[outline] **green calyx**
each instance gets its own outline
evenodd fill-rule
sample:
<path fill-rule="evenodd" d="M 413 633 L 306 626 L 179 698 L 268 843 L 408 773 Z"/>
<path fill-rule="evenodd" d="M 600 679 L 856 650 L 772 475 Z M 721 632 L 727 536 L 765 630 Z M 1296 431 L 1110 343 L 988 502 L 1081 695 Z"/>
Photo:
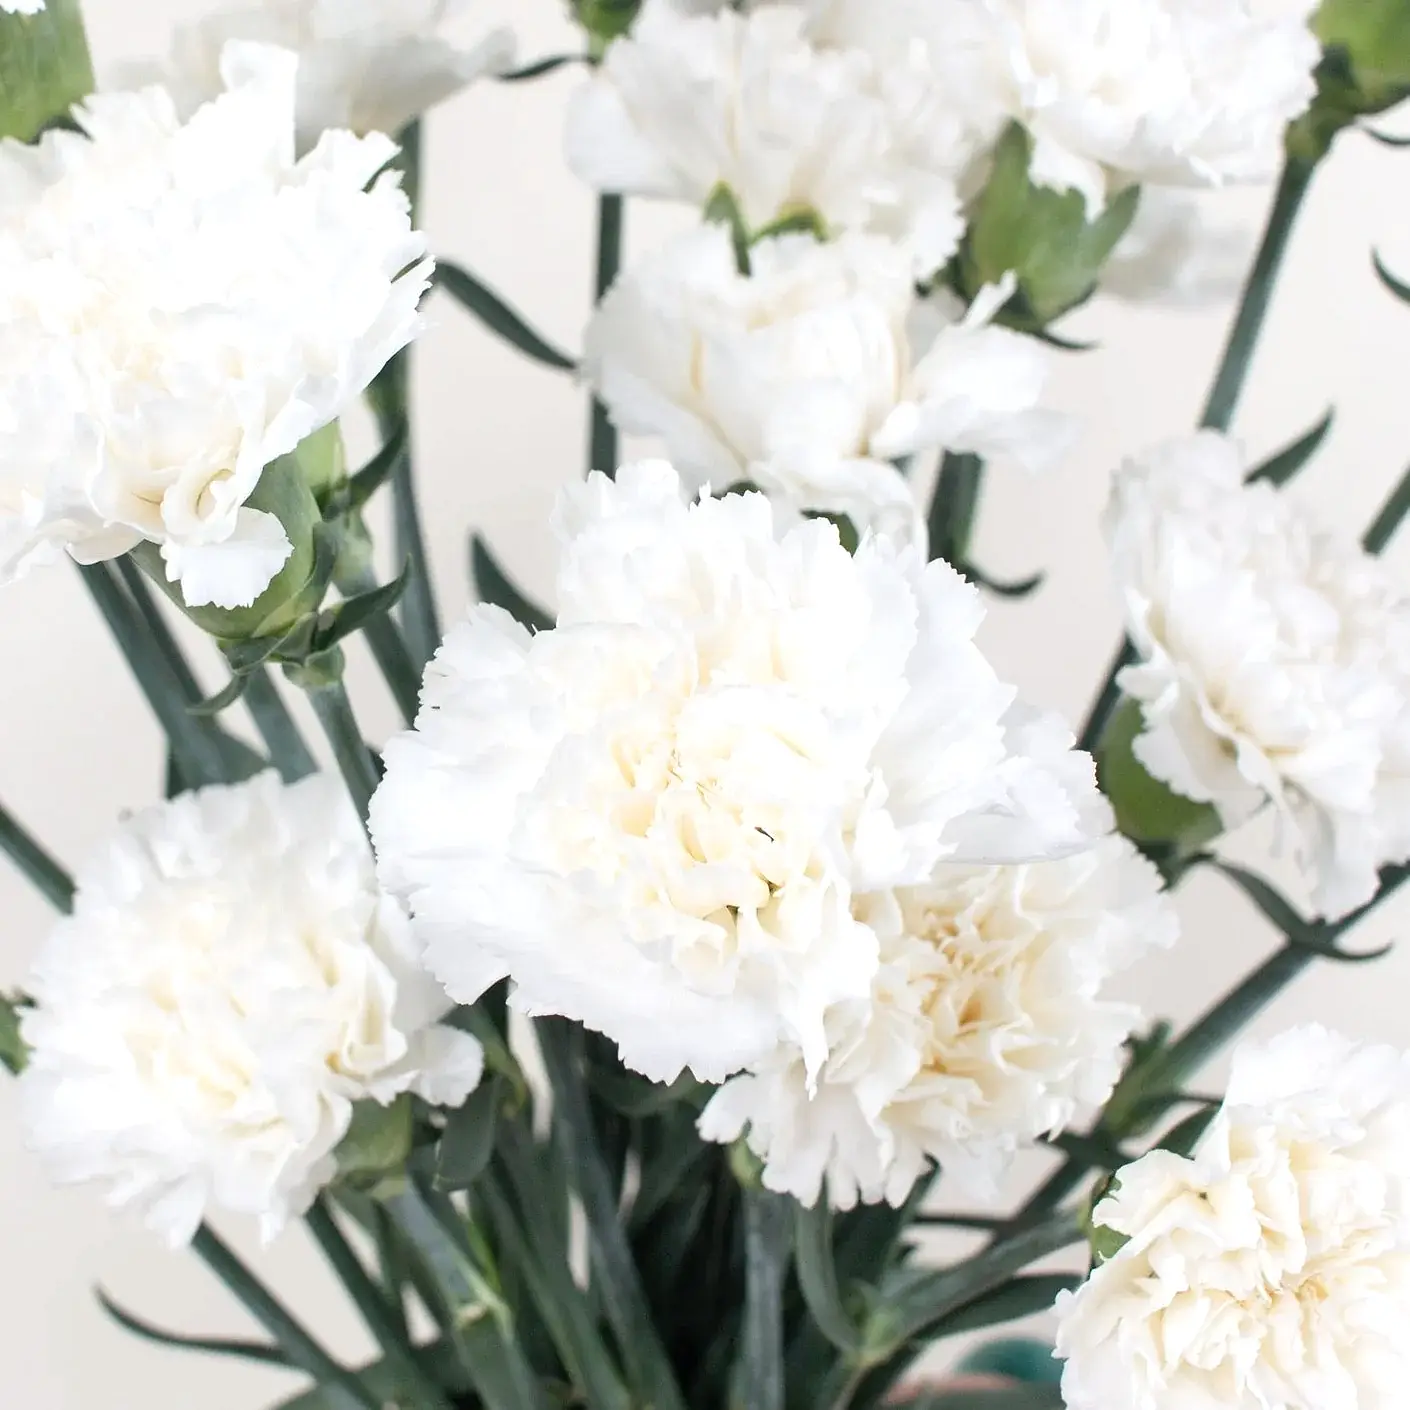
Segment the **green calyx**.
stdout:
<path fill-rule="evenodd" d="M 1319 102 L 1332 99 L 1362 115 L 1383 111 L 1410 95 L 1410 5 L 1404 0 L 1324 0 L 1308 23 L 1324 47 L 1324 60 L 1318 71 Z"/>
<path fill-rule="evenodd" d="M 43 10 L 34 15 L 19 15 L 0 10 L 0 136 L 32 142 L 44 128 L 64 119 L 72 107 L 94 91 L 94 75 L 79 0 L 48 0 Z"/>
<path fill-rule="evenodd" d="M 953 284 L 968 303 L 987 285 L 997 284 L 1010 271 L 1018 278 L 1018 288 L 999 317 L 1000 322 L 1027 332 L 1040 331 L 1061 315 L 1083 303 L 1094 293 L 1102 267 L 1134 218 L 1140 190 L 1131 186 L 1113 196 L 1096 218 L 1089 220 L 1082 195 L 1075 191 L 1059 191 L 1036 184 L 1030 174 L 1032 139 L 1018 123 L 1012 123 L 997 143 L 988 181 L 973 203 L 967 233 L 950 271 Z"/>
<path fill-rule="evenodd" d="M 641 6 L 641 0 L 573 0 L 572 8 L 577 21 L 588 33 L 590 40 L 590 52 L 598 58 L 609 43 L 627 32 L 631 27 Z"/>

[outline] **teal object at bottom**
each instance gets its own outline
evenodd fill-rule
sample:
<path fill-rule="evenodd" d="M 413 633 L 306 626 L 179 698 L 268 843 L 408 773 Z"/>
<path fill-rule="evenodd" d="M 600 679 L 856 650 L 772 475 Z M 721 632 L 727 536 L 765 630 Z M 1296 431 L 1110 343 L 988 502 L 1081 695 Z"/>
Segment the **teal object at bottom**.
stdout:
<path fill-rule="evenodd" d="M 1034 1384 L 1056 1384 L 1060 1380 L 1062 1363 L 1055 1358 L 1052 1345 L 1035 1339 L 1011 1338 L 987 1343 L 976 1348 L 959 1362 L 957 1369 L 966 1373 L 999 1375 Z"/>

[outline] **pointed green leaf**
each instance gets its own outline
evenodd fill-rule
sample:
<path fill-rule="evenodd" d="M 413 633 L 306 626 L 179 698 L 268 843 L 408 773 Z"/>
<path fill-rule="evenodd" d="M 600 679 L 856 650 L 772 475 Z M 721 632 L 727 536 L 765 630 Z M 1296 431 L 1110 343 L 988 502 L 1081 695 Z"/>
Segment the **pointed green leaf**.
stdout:
<path fill-rule="evenodd" d="M 979 569 L 972 563 L 964 563 L 960 569 L 963 575 L 982 589 L 1002 598 L 1020 600 L 1029 596 L 1041 588 L 1046 580 L 1046 573 L 1041 571 L 1027 578 L 1014 582 L 1007 582 L 994 579 Z"/>
<path fill-rule="evenodd" d="M 757 1187 L 744 1190 L 745 1302 L 742 1327 L 735 1361 L 731 1401 L 736 1410 L 784 1410 L 783 1298 L 784 1284 L 790 1260 L 793 1224 L 789 1198 Z"/>
<path fill-rule="evenodd" d="M 326 651 L 334 645 L 368 626 L 373 620 L 384 616 L 392 610 L 405 592 L 409 581 L 409 563 L 393 581 L 346 599 L 320 613 L 312 644 L 314 652 Z"/>
<path fill-rule="evenodd" d="M 493 556 L 485 541 L 476 533 L 471 539 L 471 558 L 472 578 L 479 600 L 503 608 L 524 626 L 534 631 L 550 630 L 554 625 L 554 620 L 542 609 L 531 602 L 506 575 Z"/>
<path fill-rule="evenodd" d="M 169 1347 L 254 1361 L 281 1367 L 290 1367 L 294 1364 L 277 1345 L 233 1338 L 195 1336 L 165 1330 L 127 1311 L 111 1299 L 102 1288 L 96 1288 L 95 1296 L 106 1313 L 126 1330 L 146 1340 Z"/>
<path fill-rule="evenodd" d="M 1180 1121 L 1159 1140 L 1158 1148 L 1180 1156 L 1189 1156 L 1219 1111 L 1219 1104 L 1209 1104 L 1194 1112 Z"/>
<path fill-rule="evenodd" d="M 985 1343 L 975 1348 L 956 1363 L 956 1371 L 974 1374 L 1000 1375 L 1029 1384 L 1055 1384 L 1060 1380 L 1062 1362 L 1055 1357 L 1053 1344 L 1032 1338 L 1012 1337 Z"/>
<path fill-rule="evenodd" d="M 707 197 L 702 213 L 702 219 L 708 224 L 717 224 L 726 227 L 730 234 L 737 272 L 744 277 L 750 275 L 750 244 L 749 231 L 735 193 L 725 182 L 719 182 Z"/>
<path fill-rule="evenodd" d="M 14 1075 L 19 1075 L 28 1064 L 29 1049 L 20 1032 L 22 1010 L 28 1006 L 28 1001 L 21 996 L 0 994 L 0 1063 Z"/>
<path fill-rule="evenodd" d="M 1410 303 L 1410 285 L 1392 274 L 1382 260 L 1378 252 L 1373 251 L 1372 258 L 1375 270 L 1381 281 L 1390 292 L 1403 302 Z"/>
<path fill-rule="evenodd" d="M 1407 470 L 1378 514 L 1374 522 L 1363 537 L 1363 546 L 1368 553 L 1377 554 L 1383 551 L 1399 527 L 1407 512 L 1410 512 L 1410 470 Z"/>
<path fill-rule="evenodd" d="M 241 674 L 234 674 L 223 688 L 214 695 L 193 705 L 188 707 L 188 713 L 204 718 L 213 718 L 232 706 L 243 697 L 246 686 L 246 677 Z"/>
<path fill-rule="evenodd" d="M 562 54 L 552 56 L 533 62 L 515 70 L 496 75 L 498 82 L 515 83 L 530 81 L 549 74 L 566 65 L 587 62 L 587 55 Z"/>
<path fill-rule="evenodd" d="M 929 1335 L 936 1338 L 947 1337 L 1002 1324 L 1050 1310 L 1060 1293 L 1074 1288 L 1082 1282 L 1081 1276 L 1069 1274 L 1024 1275 L 1013 1278 L 998 1288 L 968 1303 L 936 1324 Z"/>
<path fill-rule="evenodd" d="M 826 1202 L 820 1199 L 812 1209 L 798 1204 L 795 1214 L 795 1255 L 799 1282 L 812 1319 L 825 1336 L 841 1351 L 851 1354 L 861 1346 L 861 1334 L 844 1304 L 837 1275 L 832 1238 L 832 1212 Z"/>
<path fill-rule="evenodd" d="M 521 315 L 469 271 L 450 261 L 438 261 L 433 276 L 434 282 L 476 317 L 491 331 L 532 360 L 559 370 L 576 371 L 577 362 L 553 346 L 530 326 Z"/>
<path fill-rule="evenodd" d="M 476 1182 L 487 1166 L 494 1152 L 497 1122 L 504 1095 L 504 1080 L 497 1076 L 484 1080 L 459 1109 L 450 1113 L 437 1149 L 435 1183 L 439 1189 L 450 1191 L 469 1188 Z"/>
<path fill-rule="evenodd" d="M 1382 132 L 1363 124 L 1360 129 L 1364 134 L 1383 146 L 1395 149 L 1410 148 L 1410 136 L 1395 135 Z"/>
<path fill-rule="evenodd" d="M 1266 481 L 1277 487 L 1287 484 L 1315 454 L 1325 440 L 1333 424 L 1335 413 L 1330 407 L 1323 418 L 1306 434 L 1268 459 L 1247 476 L 1247 483 Z"/>
<path fill-rule="evenodd" d="M 408 448 L 408 428 L 405 420 L 398 420 L 390 437 L 368 463 L 351 477 L 348 484 L 348 512 L 355 513 L 362 509 L 389 479 Z"/>

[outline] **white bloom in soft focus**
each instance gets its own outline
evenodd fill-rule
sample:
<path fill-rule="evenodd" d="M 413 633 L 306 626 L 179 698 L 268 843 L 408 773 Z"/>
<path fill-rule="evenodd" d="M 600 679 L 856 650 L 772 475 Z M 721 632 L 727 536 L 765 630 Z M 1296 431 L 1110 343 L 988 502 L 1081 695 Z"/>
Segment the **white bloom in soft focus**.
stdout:
<path fill-rule="evenodd" d="M 856 894 L 926 880 L 940 858 L 1010 860 L 1082 850 L 1108 823 L 1087 758 L 1058 725 L 1024 718 L 972 640 L 984 612 L 976 591 L 945 565 L 870 537 L 850 556 L 825 520 L 778 529 L 767 499 L 752 493 L 686 504 L 676 472 L 655 461 L 565 491 L 556 518 L 562 545 L 557 628 L 531 635 L 496 608 L 481 607 L 451 633 L 427 673 L 416 729 L 391 741 L 371 821 L 384 883 L 408 901 L 429 967 L 463 1001 L 508 974 L 521 1010 L 574 1018 L 614 1039 L 626 1064 L 662 1082 L 689 1066 L 702 1081 L 719 1081 L 792 1041 L 815 1072 L 828 1054 L 823 1017 L 832 1004 L 868 996 L 879 963 L 877 934 L 851 911 Z"/>
<path fill-rule="evenodd" d="M 1094 1219 L 1129 1240 L 1075 1292 L 1059 1297 L 1058 1354 L 1066 1358 L 1061 1391 L 1070 1410 L 1383 1410 L 1403 1403 L 1410 1358 L 1405 1331 L 1410 1322 L 1410 1060 L 1392 1048 L 1357 1044 L 1310 1026 L 1238 1051 L 1225 1104 L 1189 1159 L 1156 1151 L 1117 1172 L 1116 1191 L 1098 1204 Z"/>
<path fill-rule="evenodd" d="M 339 415 L 419 328 L 417 306 L 431 269 L 395 175 L 376 175 L 395 150 L 389 140 L 331 133 L 303 160 L 294 161 L 295 56 L 263 46 L 231 45 L 222 62 L 228 90 L 182 126 L 165 91 L 95 96 L 75 112 L 88 135 L 53 131 L 36 147 L 0 146 L 0 583 L 65 549 L 82 562 L 114 557 L 145 540 L 161 545 L 169 579 L 180 579 L 187 605 L 249 606 L 289 556 L 290 544 L 275 516 L 245 507 L 266 465 Z"/>
<path fill-rule="evenodd" d="M 1186 797 L 1216 805 L 1227 827 L 1243 822 L 1269 800 L 1296 832 L 1303 857 L 1315 877 L 1314 899 L 1321 915 L 1339 918 L 1374 895 L 1377 869 L 1410 856 L 1410 604 L 1379 561 L 1317 530 L 1290 499 L 1265 482 L 1243 486 L 1244 461 L 1232 441 L 1208 432 L 1163 444 L 1119 471 L 1107 515 L 1107 533 L 1132 639 L 1141 659 L 1119 681 L 1142 707 L 1146 727 L 1134 748 L 1146 770 Z"/>
<path fill-rule="evenodd" d="M 34 15 L 40 13 L 45 8 L 45 0 L 0 0 L 0 10 L 13 14 L 24 15 Z"/>
<path fill-rule="evenodd" d="M 721 183 L 731 190 L 749 227 L 756 231 L 800 211 L 815 211 L 829 230 L 865 230 L 892 236 L 910 251 L 915 274 L 929 277 L 956 249 L 963 226 L 956 184 L 975 151 L 962 120 L 931 81 L 900 66 L 882 66 L 861 50 L 815 49 L 805 34 L 807 14 L 797 5 L 769 5 L 746 15 L 729 9 L 707 16 L 686 14 L 670 0 L 647 0 L 629 36 L 617 40 L 570 106 L 566 131 L 568 163 L 581 178 L 598 189 L 685 200 L 703 205 Z"/>
<path fill-rule="evenodd" d="M 1254 255 L 1256 236 L 1249 224 L 1220 221 L 1210 216 L 1210 196 L 1151 186 L 1143 188 L 1133 221 L 1101 270 L 1100 291 L 1130 302 L 1192 307 L 1229 301 L 1238 292 L 1249 271 Z"/>
<path fill-rule="evenodd" d="M 28 989 L 37 1004 L 23 1018 L 23 1036 L 33 1051 L 20 1088 L 29 1141 L 61 1181 L 102 1181 L 114 1205 L 134 1205 L 173 1246 L 188 1240 L 209 1208 L 257 1215 L 266 1239 L 305 1209 L 334 1172 L 334 1152 L 349 1126 L 355 1101 L 388 1103 L 409 1090 L 434 1103 L 457 1107 L 479 1081 L 483 1056 L 474 1038 L 439 1023 L 449 1004 L 416 961 L 407 918 L 396 902 L 377 888 L 370 848 L 338 779 L 316 775 L 289 787 L 268 772 L 236 787 L 209 787 L 131 816 L 80 873 L 74 913 L 56 926 L 35 963 Z"/>
<path fill-rule="evenodd" d="M 1320 48 L 1301 13 L 1263 13 L 1247 0 L 931 0 L 913 45 L 922 46 L 954 102 L 981 121 L 984 113 L 1020 120 L 1034 137 L 1033 175 L 1043 185 L 1080 191 L 1090 211 L 1100 210 L 1113 186 L 1133 181 L 1175 185 L 1208 185 L 1269 178 L 1280 160 L 1283 130 L 1311 102 Z"/>
<path fill-rule="evenodd" d="M 229 41 L 253 41 L 288 48 L 300 56 L 296 119 L 301 150 L 313 147 L 323 132 L 336 129 L 396 135 L 407 123 L 481 77 L 505 71 L 512 63 L 515 45 L 509 31 L 497 30 L 466 50 L 441 37 L 446 26 L 470 10 L 466 0 L 261 0 L 214 12 L 176 29 L 168 61 L 127 70 L 125 87 L 157 80 L 174 94 L 182 112 L 189 112 L 221 92 L 221 55 Z"/>
<path fill-rule="evenodd" d="M 983 291 L 968 314 L 940 297 L 917 304 L 907 258 L 879 236 L 851 235 L 823 245 L 802 234 L 765 240 L 751 250 L 751 276 L 738 274 L 728 231 L 706 224 L 631 267 L 604 299 L 585 336 L 584 368 L 620 428 L 627 432 L 659 436 L 691 489 L 752 480 L 801 509 L 841 509 L 848 497 L 867 523 L 894 510 L 896 478 L 883 463 L 937 445 L 1039 470 L 1054 461 L 1070 444 L 1070 420 L 1038 405 L 1049 366 L 1046 351 L 1035 340 L 990 324 L 1010 291 L 1006 285 Z"/>
<path fill-rule="evenodd" d="M 1015 866 L 967 868 L 942 861 L 927 884 L 857 897 L 852 911 L 879 935 L 881 964 L 869 998 L 838 1004 L 826 1017 L 829 1057 L 812 1089 L 798 1053 L 782 1051 L 750 1074 L 734 1078 L 715 1095 L 700 1121 L 703 1136 L 728 1143 L 746 1132 L 750 1147 L 765 1163 L 763 1183 L 812 1205 L 823 1189 L 837 1208 L 885 1199 L 899 1206 L 932 1159 L 976 1196 L 989 1197 L 1018 1145 L 1061 1131 L 1105 1101 L 1121 1071 L 1124 1042 L 1139 1016 L 1136 1009 L 1101 997 L 1103 982 L 1149 948 L 1173 942 L 1177 925 L 1156 872 L 1124 840 L 1112 837 L 1098 848 L 1066 859 Z"/>

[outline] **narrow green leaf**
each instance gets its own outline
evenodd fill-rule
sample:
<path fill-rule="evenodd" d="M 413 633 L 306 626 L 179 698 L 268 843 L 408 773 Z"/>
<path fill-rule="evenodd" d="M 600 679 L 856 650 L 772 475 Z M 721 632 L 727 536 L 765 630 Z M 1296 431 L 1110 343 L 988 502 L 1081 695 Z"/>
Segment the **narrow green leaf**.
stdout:
<path fill-rule="evenodd" d="M 686 1073 L 671 1084 L 654 1083 L 627 1070 L 592 1069 L 588 1078 L 593 1095 L 602 1099 L 620 1114 L 637 1119 L 658 1115 L 679 1103 L 690 1103 L 697 1111 L 711 1092 Z"/>
<path fill-rule="evenodd" d="M 398 603 L 409 585 L 409 563 L 393 581 L 347 598 L 321 613 L 312 645 L 314 651 L 324 651 L 357 632 L 366 628 L 375 619 L 386 616 Z"/>
<path fill-rule="evenodd" d="M 474 534 L 471 541 L 471 560 L 472 578 L 478 598 L 483 602 L 501 607 L 531 631 L 550 630 L 554 625 L 554 618 L 529 600 L 507 576 L 494 558 L 488 546 L 479 534 Z"/>
<path fill-rule="evenodd" d="M 1410 148 L 1410 136 L 1404 136 L 1385 133 L 1366 125 L 1361 125 L 1359 130 L 1379 144 L 1392 149 Z"/>
<path fill-rule="evenodd" d="M 1050 1310 L 1059 1293 L 1073 1289 L 1083 1281 L 1080 1275 L 1067 1274 L 1039 1275 L 1018 1276 L 951 1313 L 933 1327 L 928 1335 L 938 1339 L 999 1325 Z"/>
<path fill-rule="evenodd" d="M 1011 1386 L 974 1388 L 939 1388 L 923 1392 L 914 1399 L 906 1398 L 906 1410 L 1062 1410 L 1064 1403 L 1058 1386 L 1054 1384 L 1034 1383 L 1017 1383 Z"/>
<path fill-rule="evenodd" d="M 1030 333 L 1040 341 L 1062 351 L 1073 352 L 1086 352 L 1096 350 L 1101 345 L 1094 341 L 1085 341 L 1069 339 L 1058 335 L 1048 328 L 1034 328 Z"/>
<path fill-rule="evenodd" d="M 362 509 L 382 486 L 390 479 L 399 463 L 406 453 L 408 445 L 408 428 L 405 419 L 399 419 L 382 447 L 365 466 L 350 478 L 347 489 L 348 497 L 347 511 L 355 514 Z"/>
<path fill-rule="evenodd" d="M 277 1345 L 233 1338 L 195 1336 L 165 1330 L 127 1311 L 109 1297 L 103 1289 L 96 1288 L 95 1296 L 106 1313 L 124 1329 L 144 1339 L 164 1346 L 210 1354 L 233 1357 L 281 1367 L 293 1367 L 294 1363 Z"/>
<path fill-rule="evenodd" d="M 1247 483 L 1266 481 L 1277 487 L 1287 484 L 1315 454 L 1325 440 L 1333 424 L 1335 415 L 1334 408 L 1329 408 L 1323 418 L 1306 434 L 1265 461 L 1248 475 Z"/>
<path fill-rule="evenodd" d="M 575 371 L 577 366 L 575 360 L 558 350 L 530 326 L 522 316 L 485 284 L 461 266 L 449 261 L 437 261 L 433 281 L 476 317 L 492 332 L 531 359 L 556 370 Z"/>
<path fill-rule="evenodd" d="M 598 200 L 595 283 L 595 304 L 600 304 L 620 272 L 624 234 L 625 202 L 621 194 L 604 192 Z M 594 395 L 591 405 L 589 427 L 588 472 L 596 471 L 614 478 L 618 468 L 619 440 L 616 428 L 604 403 Z"/>
<path fill-rule="evenodd" d="M 739 1348 L 734 1370 L 732 1403 L 738 1410 L 784 1410 L 783 1289 L 789 1263 L 793 1223 L 788 1198 L 756 1187 L 744 1190 L 745 1302 Z"/>
<path fill-rule="evenodd" d="M 293 783 L 316 771 L 318 763 L 310 751 L 277 685 L 266 667 L 260 666 L 246 675 L 245 705 L 270 755 L 270 759 L 286 783 Z"/>
<path fill-rule="evenodd" d="M 1008 1337 L 985 1343 L 975 1348 L 956 1363 L 956 1371 L 974 1374 L 1000 1375 L 1029 1384 L 1055 1384 L 1060 1381 L 1062 1362 L 1055 1357 L 1053 1344 L 1026 1337 Z"/>
<path fill-rule="evenodd" d="M 1378 252 L 1372 251 L 1372 259 L 1375 270 L 1382 283 L 1393 295 L 1403 302 L 1410 303 L 1410 284 L 1400 279 L 1391 272 L 1382 260 Z"/>
<path fill-rule="evenodd" d="M 437 1149 L 435 1184 L 440 1189 L 449 1191 L 469 1188 L 477 1181 L 488 1165 L 494 1151 L 498 1115 L 504 1096 L 504 1080 L 495 1075 L 484 1081 L 459 1109 L 450 1113 Z"/>
<path fill-rule="evenodd" d="M 453 1346 L 446 1340 L 421 1349 L 421 1355 L 438 1381 L 452 1391 L 468 1393 L 472 1389 Z M 398 1367 L 389 1360 L 381 1360 L 360 1369 L 355 1375 L 382 1408 L 395 1403 L 404 1386 Z M 275 1410 L 339 1410 L 343 1402 L 326 1387 L 317 1387 L 281 1403 Z"/>
<path fill-rule="evenodd" d="M 796 1266 L 800 1285 L 812 1319 L 825 1336 L 841 1351 L 850 1355 L 861 1346 L 861 1334 L 845 1306 L 839 1286 L 832 1239 L 832 1213 L 825 1201 L 819 1200 L 812 1209 L 798 1204 L 795 1217 L 795 1244 Z"/>
<path fill-rule="evenodd" d="M 1396 532 L 1405 516 L 1410 510 L 1410 469 L 1407 469 L 1363 538 L 1363 546 L 1368 553 L 1377 554 L 1382 552 Z"/>
<path fill-rule="evenodd" d="M 1047 573 L 1040 571 L 1027 578 L 1012 583 L 994 579 L 969 562 L 962 565 L 960 569 L 963 575 L 982 589 L 1002 598 L 1020 600 L 1031 595 L 1044 585 Z"/>
<path fill-rule="evenodd" d="M 742 276 L 748 276 L 751 272 L 749 230 L 736 195 L 726 183 L 720 181 L 713 189 L 707 198 L 702 211 L 703 222 L 724 226 L 729 231 L 737 272 Z"/>
<path fill-rule="evenodd" d="M 10 812 L 0 805 L 0 849 L 56 910 L 67 914 L 72 908 L 75 885 L 66 870 Z"/>
<path fill-rule="evenodd" d="M 530 81 L 549 74 L 566 65 L 587 62 L 587 55 L 561 54 L 544 58 L 509 72 L 496 75 L 498 81 L 506 83 L 516 83 Z"/>
<path fill-rule="evenodd" d="M 943 559 L 960 571 L 967 559 L 983 485 L 984 463 L 979 456 L 947 451 L 943 458 L 932 496 L 927 522 L 930 559 Z"/>
<path fill-rule="evenodd" d="M 247 682 L 245 675 L 233 675 L 225 686 L 216 694 L 187 707 L 189 713 L 202 718 L 213 718 L 240 701 L 244 695 Z"/>
<path fill-rule="evenodd" d="M 12 1075 L 19 1075 L 28 1064 L 29 1049 L 20 1032 L 22 1010 L 28 1006 L 28 1001 L 20 994 L 0 994 L 0 1062 Z"/>
<path fill-rule="evenodd" d="M 1189 1156 L 1197 1143 L 1218 1113 L 1219 1108 L 1216 1103 L 1201 1109 L 1184 1118 L 1160 1139 L 1157 1148 L 1182 1156 Z"/>

